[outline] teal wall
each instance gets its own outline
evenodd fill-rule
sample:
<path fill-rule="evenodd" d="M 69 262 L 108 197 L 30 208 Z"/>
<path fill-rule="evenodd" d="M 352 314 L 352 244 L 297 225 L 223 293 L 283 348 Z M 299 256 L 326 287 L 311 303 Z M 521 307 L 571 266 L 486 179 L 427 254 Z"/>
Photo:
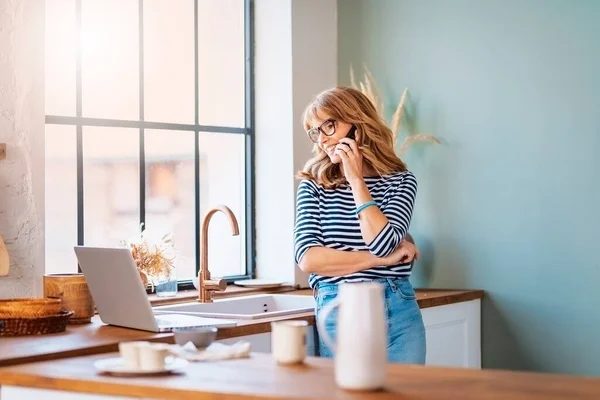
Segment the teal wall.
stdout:
<path fill-rule="evenodd" d="M 409 120 L 418 131 L 436 134 L 443 141 L 443 145 L 420 145 L 409 150 L 406 160 L 419 179 L 419 193 L 411 230 L 424 254 L 416 266 L 413 283 L 422 287 L 483 288 L 487 293 L 482 312 L 483 367 L 600 375 L 600 159 L 600 0 L 339 0 L 339 83 L 349 84 L 348 66 L 365 64 L 373 71 L 390 109 L 395 105 L 405 85 L 411 93 Z"/>

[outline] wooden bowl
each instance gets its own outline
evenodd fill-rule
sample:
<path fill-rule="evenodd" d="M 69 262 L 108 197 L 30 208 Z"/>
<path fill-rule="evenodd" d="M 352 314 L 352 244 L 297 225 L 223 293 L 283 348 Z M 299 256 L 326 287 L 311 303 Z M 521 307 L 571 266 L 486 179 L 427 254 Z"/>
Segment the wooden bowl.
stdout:
<path fill-rule="evenodd" d="M 0 318 L 37 318 L 60 314 L 63 309 L 63 304 L 60 298 L 49 297 L 47 298 L 21 298 L 0 300 Z"/>
<path fill-rule="evenodd" d="M 62 299 L 65 310 L 72 310 L 74 313 L 70 319 L 68 324 L 76 324 L 89 323 L 94 315 L 95 311 L 93 300 L 86 281 L 84 275 L 80 273 L 74 273 L 72 274 L 47 274 L 43 276 L 44 292 L 44 296 L 49 297 L 58 297 Z"/>

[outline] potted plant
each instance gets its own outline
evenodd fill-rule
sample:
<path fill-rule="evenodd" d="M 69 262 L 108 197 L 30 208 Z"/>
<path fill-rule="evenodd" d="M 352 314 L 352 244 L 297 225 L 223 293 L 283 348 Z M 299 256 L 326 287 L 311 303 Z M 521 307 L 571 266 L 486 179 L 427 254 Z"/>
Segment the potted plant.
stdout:
<path fill-rule="evenodd" d="M 381 118 L 385 121 L 387 121 L 385 113 L 385 106 L 375 79 L 372 74 L 366 66 L 364 66 L 364 81 L 356 82 L 354 72 L 352 67 L 350 67 L 350 72 L 351 86 L 356 89 L 359 90 L 371 100 Z M 400 99 L 388 124 L 394 136 L 394 141 L 397 143 L 401 136 L 401 123 L 405 113 L 405 105 L 408 95 L 408 88 L 405 88 L 401 95 Z M 411 144 L 424 141 L 440 144 L 440 140 L 432 135 L 417 133 L 407 131 L 399 147 L 398 154 L 401 158 Z"/>
<path fill-rule="evenodd" d="M 123 241 L 124 246 L 130 249 L 144 287 L 149 287 L 160 296 L 167 296 L 176 294 L 177 290 L 177 284 L 175 266 L 175 250 L 173 244 L 172 235 L 168 233 L 164 235 L 157 240 L 151 240 L 142 223 L 139 227 L 137 234 L 128 240 Z"/>

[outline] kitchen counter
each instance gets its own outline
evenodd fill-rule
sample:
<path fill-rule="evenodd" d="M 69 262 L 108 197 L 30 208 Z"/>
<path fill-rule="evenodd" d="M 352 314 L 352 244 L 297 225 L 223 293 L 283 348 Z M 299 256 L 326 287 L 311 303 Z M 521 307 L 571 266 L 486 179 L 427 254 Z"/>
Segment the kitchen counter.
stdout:
<path fill-rule="evenodd" d="M 48 360 L 85 355 L 98 354 L 117 351 L 119 342 L 124 341 L 139 340 L 156 341 L 173 343 L 173 335 L 169 333 L 156 333 L 104 325 L 97 315 L 92 319 L 92 323 L 84 325 L 69 325 L 65 333 L 36 336 L 12 337 L 0 337 L 0 366 L 14 365 L 36 361 Z M 314 316 L 311 312 L 280 317 L 251 320 L 239 320 L 238 326 L 229 328 L 219 328 L 218 339 L 224 339 L 270 332 L 270 323 L 275 320 L 296 319 L 303 319 L 314 325 Z M 484 292 L 480 290 L 448 290 L 429 289 L 425 290 L 417 290 L 417 298 L 421 308 L 425 308 L 457 303 L 481 298 Z M 312 290 L 287 291 L 287 293 L 292 294 L 312 295 Z"/>
<path fill-rule="evenodd" d="M 0 337 L 0 366 L 12 365 L 36 361 L 47 360 L 91 354 L 96 354 L 117 351 L 119 341 L 142 340 L 160 342 L 172 342 L 172 334 L 166 333 L 157 333 L 121 328 L 103 324 L 98 317 L 94 317 L 91 323 L 83 325 L 69 325 L 66 332 L 62 333 L 34 336 L 6 337 Z"/>
<path fill-rule="evenodd" d="M 482 298 L 484 294 L 484 290 L 470 290 L 448 289 L 415 289 L 416 297 L 418 304 L 421 309 L 458 303 Z M 302 289 L 300 290 L 296 290 L 288 294 L 312 295 L 313 291 L 310 289 Z"/>
<path fill-rule="evenodd" d="M 415 291 L 417 296 L 417 300 L 421 308 L 426 308 L 483 298 L 484 290 L 439 289 L 417 289 Z M 215 300 L 235 297 L 239 297 L 247 295 L 264 294 L 284 294 L 313 295 L 312 289 L 296 289 L 290 285 L 285 285 L 278 288 L 265 289 L 255 288 L 247 288 L 235 286 L 228 286 L 225 292 L 215 292 L 213 296 Z M 194 290 L 178 291 L 177 296 L 168 298 L 154 296 L 150 294 L 149 298 L 153 306 L 174 304 L 195 301 L 198 296 L 198 292 Z"/>
<path fill-rule="evenodd" d="M 0 338 L 0 366 L 15 365 L 34 361 L 49 360 L 86 355 L 106 353 L 118 350 L 118 343 L 124 341 L 142 340 L 156 342 L 174 343 L 173 334 L 169 333 L 157 333 L 118 327 L 103 324 L 98 316 L 92 318 L 92 323 L 84 325 L 69 325 L 64 333 L 46 335 Z M 261 333 L 270 332 L 270 323 L 275 320 L 296 319 L 306 320 L 314 325 L 314 314 L 310 312 L 274 318 L 268 318 L 256 320 L 239 320 L 237 327 L 220 328 L 216 339 L 225 339 Z"/>
<path fill-rule="evenodd" d="M 59 360 L 0 368 L 0 385 L 57 390 L 100 395 L 171 399 L 226 399 L 230 400 L 259 398 L 286 399 L 304 398 L 333 399 L 398 399 L 431 400 L 435 399 L 488 400 L 554 400 L 558 399 L 589 400 L 600 398 L 600 379 L 548 374 L 455 368 L 445 368 L 395 364 L 389 364 L 386 389 L 376 392 L 348 392 L 335 387 L 333 360 L 309 357 L 304 364 L 295 366 L 278 366 L 268 354 L 253 354 L 247 359 L 191 363 L 179 374 L 160 377 L 132 378 L 120 378 L 100 375 L 94 369 L 93 362 L 99 359 L 118 355 L 116 353 Z"/>

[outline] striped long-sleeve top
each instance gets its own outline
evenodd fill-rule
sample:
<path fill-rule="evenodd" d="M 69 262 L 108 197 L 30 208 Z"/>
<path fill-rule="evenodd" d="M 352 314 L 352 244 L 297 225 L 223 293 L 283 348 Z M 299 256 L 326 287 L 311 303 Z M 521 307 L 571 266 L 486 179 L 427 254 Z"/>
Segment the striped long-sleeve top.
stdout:
<path fill-rule="evenodd" d="M 301 180 L 297 193 L 296 216 L 294 233 L 295 237 L 295 260 L 297 264 L 310 247 L 320 246 L 346 251 L 368 250 L 376 257 L 385 257 L 397 248 L 407 233 L 410 223 L 417 190 L 417 182 L 412 172 L 401 172 L 383 176 L 364 178 L 370 193 L 377 205 L 389 221 L 371 243 L 365 243 L 361 232 L 358 218 L 355 212 L 356 206 L 350 187 L 326 189 L 311 180 Z M 352 282 L 377 278 L 388 278 L 411 275 L 411 263 L 401 263 L 393 266 L 379 266 L 343 276 L 329 277 L 311 274 L 309 278 L 309 285 L 312 289 L 320 282 L 338 283 L 344 281 Z"/>

